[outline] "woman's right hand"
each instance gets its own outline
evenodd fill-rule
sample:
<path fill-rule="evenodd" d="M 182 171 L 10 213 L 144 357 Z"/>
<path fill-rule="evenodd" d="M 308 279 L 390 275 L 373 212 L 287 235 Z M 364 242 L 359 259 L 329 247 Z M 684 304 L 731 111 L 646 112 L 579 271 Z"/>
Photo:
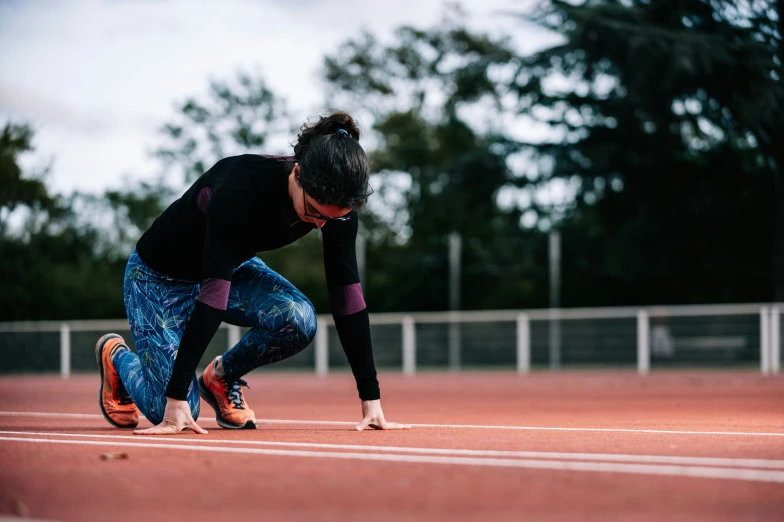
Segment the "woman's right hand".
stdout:
<path fill-rule="evenodd" d="M 146 435 L 169 434 L 178 433 L 184 429 L 189 428 L 196 433 L 201 434 L 207 434 L 207 431 L 200 427 L 192 417 L 189 402 L 167 398 L 167 401 L 162 422 L 155 426 L 145 429 L 134 430 L 133 433 L 137 435 Z"/>

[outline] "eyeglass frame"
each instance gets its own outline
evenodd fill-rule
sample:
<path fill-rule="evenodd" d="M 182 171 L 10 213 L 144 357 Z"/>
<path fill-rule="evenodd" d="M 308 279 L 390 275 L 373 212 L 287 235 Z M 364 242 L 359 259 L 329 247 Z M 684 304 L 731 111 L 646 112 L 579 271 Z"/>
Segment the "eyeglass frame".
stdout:
<path fill-rule="evenodd" d="M 306 198 L 306 193 L 304 187 L 302 187 L 303 199 L 303 212 L 304 216 L 320 220 L 325 220 L 340 221 L 342 222 L 350 220 L 350 212 L 343 216 L 334 217 L 330 217 L 321 215 L 313 215 L 308 213 L 308 202 Z"/>

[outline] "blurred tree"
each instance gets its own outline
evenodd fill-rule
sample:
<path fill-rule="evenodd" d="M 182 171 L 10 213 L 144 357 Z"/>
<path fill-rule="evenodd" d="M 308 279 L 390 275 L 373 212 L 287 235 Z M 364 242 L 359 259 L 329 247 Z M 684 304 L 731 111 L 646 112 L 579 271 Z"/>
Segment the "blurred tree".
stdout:
<path fill-rule="evenodd" d="M 113 243 L 126 258 L 144 231 L 148 229 L 156 218 L 179 196 L 170 185 L 159 179 L 154 182 L 139 181 L 121 190 L 107 190 L 101 199 L 110 210 L 112 217 L 111 228 L 115 236 Z"/>
<path fill-rule="evenodd" d="M 564 232 L 563 302 L 564 306 L 784 300 L 784 232 L 781 2 L 733 2 L 722 0 L 587 0 L 579 4 L 551 0 L 523 18 L 562 36 L 560 44 L 529 56 L 520 56 L 509 39 L 470 32 L 459 12 L 428 30 L 401 27 L 388 45 L 365 33 L 348 41 L 324 59 L 330 104 L 369 117 L 373 133 L 362 141 L 372 153 L 375 194 L 361 220 L 369 241 L 366 295 L 372 311 L 447 308 L 447 234 L 456 230 L 463 238 L 463 309 L 547 306 L 546 230 L 554 224 Z M 0 141 L 0 320 L 123 317 L 122 276 L 128 249 L 174 197 L 222 156 L 268 152 L 274 137 L 295 135 L 283 105 L 257 76 L 240 75 L 235 83 L 213 82 L 206 100 L 188 99 L 163 130 L 166 142 L 155 152 L 171 175 L 153 183 L 140 183 L 99 195 L 75 194 L 66 198 L 49 194 L 42 179 L 22 172 L 17 157 L 32 149 L 32 131 L 26 125 L 5 125 Z M 261 256 L 311 297 L 320 313 L 328 311 L 319 239 L 314 233 L 298 243 Z M 512 128 L 537 122 L 550 126 L 553 139 L 522 142 L 512 137 Z M 562 204 L 545 196 L 560 193 Z"/>
<path fill-rule="evenodd" d="M 503 210 L 497 203 L 498 192 L 506 185 L 525 185 L 527 180 L 512 173 L 506 160 L 518 147 L 498 131 L 503 109 L 503 84 L 497 80 L 520 63 L 508 39 L 472 33 L 461 25 L 461 13 L 453 13 L 441 24 L 426 31 L 404 26 L 396 31 L 394 43 L 383 45 L 370 33 L 344 43 L 335 53 L 325 58 L 324 75 L 331 88 L 330 97 L 370 115 L 378 144 L 371 157 L 379 194 L 388 213 L 386 220 L 372 215 L 364 217 L 371 241 L 367 290 L 374 310 L 448 309 L 448 234 L 456 230 L 463 238 L 462 308 L 469 309 L 529 306 L 546 303 L 546 280 L 530 253 L 544 249 L 543 237 L 519 229 L 520 210 Z M 467 123 L 477 112 L 482 114 L 487 128 L 481 133 Z M 383 221 L 394 233 L 377 234 L 374 226 Z"/>
<path fill-rule="evenodd" d="M 285 103 L 275 97 L 261 77 L 239 72 L 235 83 L 215 81 L 211 82 L 206 101 L 190 97 L 179 107 L 177 118 L 161 127 L 161 133 L 167 142 L 156 149 L 155 154 L 165 166 L 180 172 L 181 182 L 190 184 L 221 158 L 244 153 L 258 153 L 266 145 L 269 135 L 289 129 L 286 119 Z"/>
<path fill-rule="evenodd" d="M 782 149 L 780 7 L 772 2 L 738 3 L 719 1 L 588 0 L 577 5 L 556 0 L 539 7 L 526 19 L 563 36 L 562 43 L 523 59 L 506 39 L 473 34 L 453 19 L 427 31 L 402 26 L 391 45 L 382 45 L 369 33 L 348 42 L 325 60 L 325 77 L 332 89 L 329 97 L 362 109 L 372 118 L 379 142 L 373 158 L 382 197 L 398 202 L 392 223 L 404 237 L 397 255 L 410 261 L 369 273 L 386 279 L 389 287 L 369 285 L 384 292 L 375 298 L 394 307 L 409 308 L 416 295 L 426 308 L 446 307 L 446 232 L 456 229 L 478 248 L 467 252 L 468 273 L 503 273 L 503 285 L 511 294 L 499 295 L 479 276 L 464 279 L 468 308 L 545 305 L 545 249 L 539 235 L 517 229 L 518 212 L 504 212 L 497 204 L 500 192 L 516 185 L 518 210 L 537 217 L 542 230 L 555 223 L 564 233 L 563 300 L 565 306 L 679 302 L 753 301 L 774 299 L 774 273 L 779 274 L 778 297 L 784 270 L 773 268 L 773 234 L 782 246 L 781 153 Z M 503 124 L 512 94 L 516 100 L 513 112 L 551 126 L 558 137 L 543 143 L 514 143 Z M 537 196 L 532 180 L 564 198 L 573 189 L 575 200 L 564 206 Z M 512 174 L 506 166 L 514 153 L 527 159 L 526 176 Z M 384 261 L 396 255 L 375 245 L 369 265 L 390 266 Z M 516 256 L 518 271 L 498 271 Z M 402 172 L 408 183 L 392 183 Z"/>
<path fill-rule="evenodd" d="M 23 177 L 22 170 L 18 164 L 18 156 L 33 149 L 32 144 L 33 131 L 30 126 L 23 124 L 16 124 L 8 122 L 0 134 L 0 235 L 5 235 L 8 231 L 9 219 L 14 210 L 21 206 L 33 209 L 50 209 L 55 201 L 48 193 L 44 183 L 40 177 Z"/>
<path fill-rule="evenodd" d="M 781 75 L 781 4 L 773 1 L 740 2 L 708 1 L 589 0 L 578 4 L 552 0 L 523 18 L 562 34 L 565 42 L 524 59 L 513 83 L 523 112 L 555 126 L 561 133 L 561 139 L 533 146 L 539 161 L 549 161 L 551 178 L 579 178 L 575 208 L 561 225 L 564 230 L 564 303 L 575 305 L 784 300 L 784 254 L 782 242 L 782 177 L 784 133 Z M 774 270 L 774 249 L 780 253 Z"/>
<path fill-rule="evenodd" d="M 8 123 L 0 136 L 0 215 L 2 223 L 0 236 L 0 320 L 114 318 L 123 316 L 122 285 L 122 273 L 125 262 L 110 258 L 98 252 L 99 234 L 95 229 L 82 226 L 72 206 L 72 199 L 64 199 L 50 194 L 41 178 L 25 176 L 19 164 L 19 155 L 33 150 L 33 131 L 29 126 Z"/>

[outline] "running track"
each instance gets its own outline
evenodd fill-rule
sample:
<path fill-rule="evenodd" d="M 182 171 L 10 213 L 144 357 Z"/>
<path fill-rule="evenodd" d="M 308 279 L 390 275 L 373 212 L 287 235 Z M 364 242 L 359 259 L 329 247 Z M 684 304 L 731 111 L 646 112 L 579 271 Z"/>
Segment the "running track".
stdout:
<path fill-rule="evenodd" d="M 201 423 L 210 434 L 141 438 L 111 427 L 101 418 L 97 408 L 97 376 L 77 376 L 66 382 L 56 377 L 0 377 L 0 518 L 24 511 L 33 519 L 66 521 L 181 520 L 191 521 L 236 519 L 314 521 L 392 520 L 441 521 L 484 520 L 781 520 L 784 509 L 784 379 L 743 372 L 662 373 L 643 378 L 625 372 L 566 372 L 518 377 L 508 373 L 422 374 L 410 379 L 394 374 L 381 376 L 383 406 L 389 419 L 418 425 L 406 432 L 352 431 L 360 412 L 350 375 L 318 376 L 262 372 L 251 375 L 247 399 L 263 422 L 257 431 L 231 431 L 218 428 L 205 404 Z M 126 452 L 128 459 L 100 460 L 108 452 Z"/>

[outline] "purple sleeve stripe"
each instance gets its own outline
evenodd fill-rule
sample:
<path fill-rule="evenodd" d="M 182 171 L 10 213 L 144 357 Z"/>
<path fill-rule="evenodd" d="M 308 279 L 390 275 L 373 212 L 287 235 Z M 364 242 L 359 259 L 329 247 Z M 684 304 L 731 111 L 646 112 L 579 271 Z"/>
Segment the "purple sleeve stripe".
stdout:
<path fill-rule="evenodd" d="M 200 291 L 197 300 L 213 308 L 226 311 L 231 283 L 227 280 L 208 278 L 202 282 Z"/>
<path fill-rule="evenodd" d="M 365 309 L 366 307 L 360 283 L 353 284 L 330 289 L 330 304 L 333 315 L 339 317 L 351 315 Z"/>

